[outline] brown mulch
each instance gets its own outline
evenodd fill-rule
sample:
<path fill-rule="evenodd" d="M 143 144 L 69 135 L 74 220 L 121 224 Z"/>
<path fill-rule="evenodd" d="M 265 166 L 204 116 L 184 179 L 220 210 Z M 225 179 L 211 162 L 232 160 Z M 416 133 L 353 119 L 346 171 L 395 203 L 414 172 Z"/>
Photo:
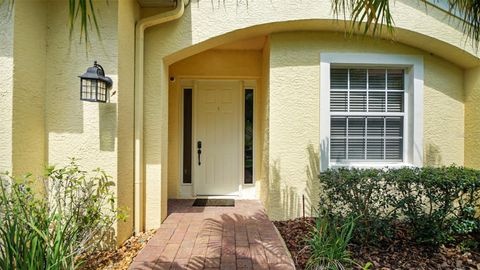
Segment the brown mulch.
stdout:
<path fill-rule="evenodd" d="M 395 239 L 376 246 L 363 246 L 352 244 L 349 247 L 352 257 L 359 265 L 358 270 L 362 266 L 369 262 L 373 264 L 369 269 L 380 269 L 384 270 L 391 269 L 471 269 L 480 270 L 480 253 L 463 251 L 459 248 L 455 246 L 435 248 L 424 245 L 417 244 L 413 239 L 409 238 L 403 230 L 399 229 L 394 238 Z M 306 247 L 305 240 L 314 224 L 314 218 L 297 218 L 299 219 L 284 221 L 275 221 L 274 223 L 282 236 L 295 262 L 297 269 L 304 269 L 306 263 L 310 254 L 308 248 Z"/>
<path fill-rule="evenodd" d="M 80 268 L 82 270 L 87 270 L 100 269 L 105 270 L 109 269 L 116 270 L 121 270 L 128 269 L 134 258 L 138 253 L 146 244 L 150 238 L 155 234 L 155 230 L 150 230 L 150 231 L 133 236 L 125 241 L 118 249 L 112 251 L 108 251 L 96 252 L 92 254 L 88 255 L 88 257 L 84 258 L 85 262 Z"/>

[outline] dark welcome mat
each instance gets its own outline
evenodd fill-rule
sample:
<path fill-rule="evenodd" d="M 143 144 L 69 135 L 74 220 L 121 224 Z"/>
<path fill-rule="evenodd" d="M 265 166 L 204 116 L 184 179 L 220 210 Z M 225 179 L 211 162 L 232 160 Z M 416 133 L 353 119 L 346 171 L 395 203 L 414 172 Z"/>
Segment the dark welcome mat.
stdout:
<path fill-rule="evenodd" d="M 235 200 L 233 199 L 195 199 L 195 200 L 193 204 L 194 207 L 206 207 L 210 206 L 225 207 L 234 207 L 235 205 Z"/>

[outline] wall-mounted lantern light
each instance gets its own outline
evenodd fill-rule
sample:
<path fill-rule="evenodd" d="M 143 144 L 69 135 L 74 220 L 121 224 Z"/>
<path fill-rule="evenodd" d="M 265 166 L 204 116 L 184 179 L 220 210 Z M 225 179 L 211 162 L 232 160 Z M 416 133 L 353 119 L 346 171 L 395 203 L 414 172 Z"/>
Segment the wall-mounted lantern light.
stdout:
<path fill-rule="evenodd" d="M 79 76 L 81 81 L 80 86 L 80 99 L 85 101 L 100 102 L 106 103 L 109 99 L 109 89 L 112 85 L 112 79 L 105 76 L 104 68 L 95 61 L 93 66 L 88 68 L 87 71 L 83 75 Z"/>

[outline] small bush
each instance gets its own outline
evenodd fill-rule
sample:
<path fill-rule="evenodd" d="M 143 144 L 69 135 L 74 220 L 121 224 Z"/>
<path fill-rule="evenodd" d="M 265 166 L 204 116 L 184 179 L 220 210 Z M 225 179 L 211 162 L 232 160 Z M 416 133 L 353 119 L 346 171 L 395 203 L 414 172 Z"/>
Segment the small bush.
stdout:
<path fill-rule="evenodd" d="M 380 169 L 347 169 L 343 168 L 328 170 L 320 174 L 320 180 L 322 188 L 320 207 L 338 218 L 346 218 L 350 216 L 360 216 L 355 233 L 357 239 L 368 242 L 376 241 L 391 237 L 394 224 L 400 220 L 408 224 L 414 236 L 418 241 L 433 244 L 439 244 L 448 242 L 456 236 L 470 234 L 480 228 L 480 220 L 476 212 L 480 203 L 480 171 L 456 166 L 434 168 L 430 167 L 421 168 Z"/>
<path fill-rule="evenodd" d="M 1 176 L 0 189 L 0 269 L 74 269 L 81 264 L 77 257 L 97 248 L 111 230 L 114 222 L 125 217 L 115 207 L 115 200 L 111 188 L 114 184 L 102 170 L 96 170 L 94 176 L 89 177 L 87 172 L 81 170 L 73 159 L 71 164 L 63 168 L 57 169 L 50 166 L 45 182 L 45 194 L 38 194 L 33 191 L 30 176 L 20 180 L 5 175 Z"/>

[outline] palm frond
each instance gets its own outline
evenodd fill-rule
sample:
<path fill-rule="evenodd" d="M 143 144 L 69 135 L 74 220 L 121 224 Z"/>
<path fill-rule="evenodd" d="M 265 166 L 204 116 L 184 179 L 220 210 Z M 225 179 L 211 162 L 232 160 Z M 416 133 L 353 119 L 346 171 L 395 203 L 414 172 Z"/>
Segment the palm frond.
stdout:
<path fill-rule="evenodd" d="M 89 43 L 89 27 L 94 26 L 97 34 L 100 38 L 100 29 L 98 23 L 94 5 L 93 0 L 69 0 L 69 27 L 70 37 L 71 39 L 74 32 L 76 23 L 79 18 L 80 22 L 80 41 L 84 41 L 86 45 Z"/>
<path fill-rule="evenodd" d="M 361 31 L 364 34 L 370 33 L 373 37 L 383 32 L 385 26 L 389 34 L 394 34 L 394 20 L 390 8 L 391 0 L 331 0 L 333 13 L 338 18 L 341 14 L 346 22 L 349 17 L 351 30 Z M 480 43 L 480 0 L 448 0 L 449 12 L 462 20 L 463 33 L 472 41 L 473 46 L 477 51 Z M 425 2 L 425 0 L 419 0 L 419 2 Z"/>
<path fill-rule="evenodd" d="M 463 31 L 466 36 L 471 39 L 473 47 L 477 50 L 479 46 L 480 40 L 480 0 L 448 0 L 450 13 L 454 14 L 458 14 L 462 18 L 463 26 Z"/>
<path fill-rule="evenodd" d="M 349 16 L 351 30 L 355 30 L 360 31 L 364 34 L 370 33 L 374 36 L 382 32 L 385 26 L 389 33 L 393 34 L 394 30 L 394 22 L 390 8 L 390 0 L 332 0 L 332 9 L 334 14 L 337 18 L 341 14 L 346 22 Z"/>

